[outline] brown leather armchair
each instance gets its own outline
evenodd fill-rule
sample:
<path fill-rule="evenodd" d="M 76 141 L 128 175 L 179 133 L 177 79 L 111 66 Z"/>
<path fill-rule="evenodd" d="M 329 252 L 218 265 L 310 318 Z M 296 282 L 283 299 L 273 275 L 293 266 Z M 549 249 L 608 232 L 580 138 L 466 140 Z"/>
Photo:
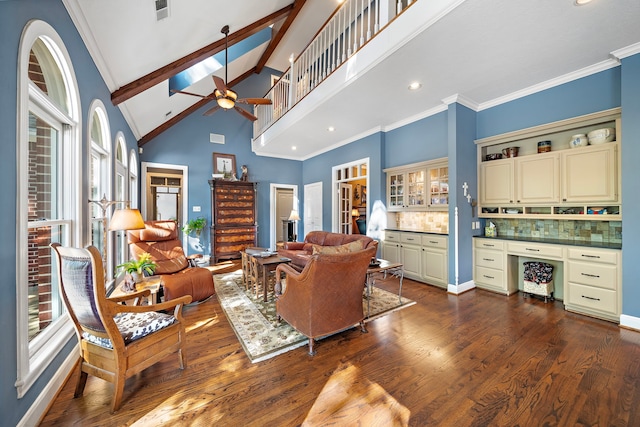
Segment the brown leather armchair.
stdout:
<path fill-rule="evenodd" d="M 128 231 L 128 238 L 131 255 L 136 259 L 144 252 L 148 252 L 157 265 L 155 274 L 162 276 L 163 287 L 165 300 L 170 300 L 185 295 L 190 295 L 194 301 L 201 301 L 215 294 L 212 272 L 205 268 L 195 267 L 188 268 L 190 264 L 182 248 L 182 244 L 178 237 L 178 227 L 175 221 L 168 220 L 160 221 L 145 221 L 145 229 Z"/>
<path fill-rule="evenodd" d="M 371 247 L 355 252 L 336 254 L 314 254 L 301 272 L 289 265 L 283 263 L 276 268 L 276 277 L 280 278 L 282 273 L 286 273 L 286 283 L 284 292 L 277 296 L 276 308 L 278 316 L 286 321 L 297 330 L 309 338 L 309 355 L 315 355 L 314 339 L 341 331 L 359 323 L 363 332 L 367 332 L 364 325 L 363 292 L 367 269 L 371 259 L 376 253 L 376 246 Z M 279 285 L 275 285 L 278 294 Z"/>

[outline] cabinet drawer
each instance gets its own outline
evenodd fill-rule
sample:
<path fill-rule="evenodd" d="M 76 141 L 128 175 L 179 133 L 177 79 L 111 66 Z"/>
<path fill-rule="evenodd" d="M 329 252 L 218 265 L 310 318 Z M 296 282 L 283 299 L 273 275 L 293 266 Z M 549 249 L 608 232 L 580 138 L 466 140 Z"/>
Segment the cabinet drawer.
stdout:
<path fill-rule="evenodd" d="M 421 235 L 412 233 L 400 233 L 400 239 L 401 243 L 411 244 L 416 245 L 420 245 L 421 243 Z"/>
<path fill-rule="evenodd" d="M 595 264 L 571 261 L 567 263 L 569 268 L 568 281 L 573 282 L 580 283 L 601 288 L 615 290 L 617 289 L 617 268 L 615 265 L 599 264 Z"/>
<path fill-rule="evenodd" d="M 611 290 L 597 288 L 569 282 L 569 298 L 568 303 L 573 305 L 580 306 L 594 310 L 617 314 L 616 303 L 616 292 Z"/>
<path fill-rule="evenodd" d="M 498 250 L 503 250 L 504 248 L 504 241 L 500 240 L 484 239 L 480 239 L 476 238 L 475 240 L 474 238 L 476 248 L 482 248 Z"/>
<path fill-rule="evenodd" d="M 598 250 L 594 250 L 586 248 L 568 248 L 568 258 L 572 259 L 585 261 L 602 263 L 617 264 L 618 255 L 618 251 L 611 250 L 611 251 Z"/>
<path fill-rule="evenodd" d="M 476 253 L 475 262 L 476 266 L 485 267 L 501 270 L 504 269 L 502 252 L 484 249 L 476 249 Z"/>
<path fill-rule="evenodd" d="M 563 247 L 558 245 L 545 245 L 533 243 L 515 243 L 509 242 L 507 249 L 508 253 L 541 258 L 554 258 L 559 259 L 563 258 Z"/>
<path fill-rule="evenodd" d="M 475 266 L 475 281 L 479 283 L 483 283 L 494 288 L 502 289 L 504 288 L 503 281 L 503 270 L 498 270 L 492 269 L 479 266 Z"/>
<path fill-rule="evenodd" d="M 445 249 L 447 248 L 448 236 L 423 235 L 421 237 L 421 242 L 422 246 L 427 247 Z"/>
<path fill-rule="evenodd" d="M 389 231 L 385 231 L 384 234 L 384 239 L 382 240 L 389 242 L 400 242 L 400 234 L 399 232 Z"/>

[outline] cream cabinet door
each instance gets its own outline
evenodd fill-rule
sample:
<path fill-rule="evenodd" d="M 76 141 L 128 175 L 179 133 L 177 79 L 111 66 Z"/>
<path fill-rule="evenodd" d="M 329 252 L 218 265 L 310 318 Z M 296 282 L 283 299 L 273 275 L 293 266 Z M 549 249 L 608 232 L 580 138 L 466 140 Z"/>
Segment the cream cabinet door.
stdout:
<path fill-rule="evenodd" d="M 446 287 L 448 283 L 447 258 L 446 250 L 427 248 L 422 247 L 422 259 L 423 279 L 430 284 Z"/>
<path fill-rule="evenodd" d="M 400 244 L 398 243 L 383 242 L 382 247 L 382 259 L 386 260 L 392 263 L 401 262 Z"/>
<path fill-rule="evenodd" d="M 512 159 L 504 159 L 485 162 L 480 163 L 480 200 L 481 204 L 486 205 L 498 204 L 499 205 L 510 204 L 514 202 L 514 181 L 513 166 L 514 164 Z"/>
<path fill-rule="evenodd" d="M 618 175 L 617 166 L 617 144 L 608 143 L 601 145 L 567 150 L 562 153 L 562 169 L 563 173 L 562 202 L 610 202 L 618 200 L 617 183 Z"/>
<path fill-rule="evenodd" d="M 421 250 L 420 246 L 412 245 L 402 244 L 400 249 L 405 276 L 419 280 L 421 276 Z"/>
<path fill-rule="evenodd" d="M 559 153 L 552 153 L 548 154 L 541 154 L 515 158 L 516 180 L 517 184 L 516 203 L 556 203 L 560 201 L 560 188 Z"/>

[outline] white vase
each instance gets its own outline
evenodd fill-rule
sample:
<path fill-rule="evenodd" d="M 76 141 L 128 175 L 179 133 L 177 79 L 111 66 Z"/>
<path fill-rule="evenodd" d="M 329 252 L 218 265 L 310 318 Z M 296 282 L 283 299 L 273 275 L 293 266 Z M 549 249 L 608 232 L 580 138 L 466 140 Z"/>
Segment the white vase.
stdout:
<path fill-rule="evenodd" d="M 144 277 L 142 273 L 135 272 L 131 272 L 131 275 L 135 283 L 139 283 L 143 281 L 143 277 Z"/>

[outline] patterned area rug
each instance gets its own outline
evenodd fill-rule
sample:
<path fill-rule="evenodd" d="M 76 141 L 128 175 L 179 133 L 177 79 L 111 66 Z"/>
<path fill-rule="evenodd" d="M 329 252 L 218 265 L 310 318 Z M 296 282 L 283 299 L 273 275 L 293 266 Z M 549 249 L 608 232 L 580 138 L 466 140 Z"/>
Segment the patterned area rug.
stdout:
<path fill-rule="evenodd" d="M 255 297 L 253 293 L 244 289 L 242 282 L 242 271 L 238 271 L 226 274 L 214 275 L 214 282 L 217 296 L 226 315 L 245 351 L 252 363 L 259 362 L 307 344 L 308 339 L 283 320 L 278 325 L 273 297 L 267 302 Z M 374 287 L 370 301 L 370 316 L 364 320 L 368 322 L 378 317 L 409 306 L 416 303 L 403 297 L 401 302 L 396 294 Z M 363 294 L 363 306 L 365 314 L 367 313 L 367 300 Z"/>

